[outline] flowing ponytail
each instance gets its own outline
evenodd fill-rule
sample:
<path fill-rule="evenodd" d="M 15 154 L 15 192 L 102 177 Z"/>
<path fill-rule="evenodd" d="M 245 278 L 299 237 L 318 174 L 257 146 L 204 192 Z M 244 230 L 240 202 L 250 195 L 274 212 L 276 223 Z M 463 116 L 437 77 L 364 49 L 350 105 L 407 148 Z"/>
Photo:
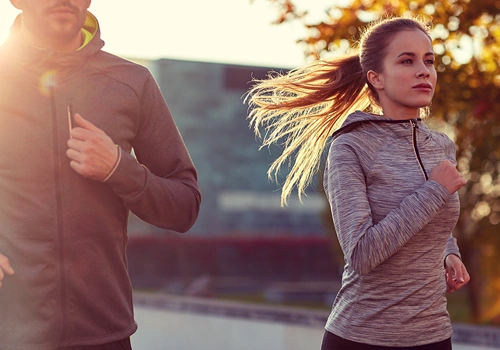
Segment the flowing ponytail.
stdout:
<path fill-rule="evenodd" d="M 264 80 L 254 80 L 255 84 L 249 91 L 245 99 L 249 106 L 250 126 L 262 141 L 261 148 L 275 144 L 283 146 L 282 154 L 272 163 L 268 171 L 268 176 L 276 181 L 281 167 L 286 162 L 293 165 L 283 184 L 281 198 L 281 206 L 286 205 L 293 188 L 297 186 L 298 196 L 301 201 L 306 189 L 319 169 L 322 154 L 331 135 L 343 122 L 347 116 L 355 110 L 366 110 L 370 105 L 370 96 L 366 81 L 366 76 L 363 72 L 358 54 L 329 60 L 318 60 L 304 67 L 295 69 L 286 74 L 272 73 Z M 264 135 L 261 134 L 260 128 L 264 128 Z"/>
<path fill-rule="evenodd" d="M 283 152 L 271 165 L 268 171 L 269 178 L 277 180 L 280 168 L 286 162 L 293 164 L 282 188 L 281 205 L 286 205 L 293 188 L 297 187 L 299 200 L 319 169 L 322 154 L 330 136 L 353 110 L 381 109 L 377 92 L 368 82 L 366 76 L 368 71 L 383 72 L 383 63 L 389 43 L 398 32 L 409 30 L 420 30 L 429 36 L 431 23 L 417 18 L 405 18 L 395 17 L 373 22 L 364 31 L 359 42 L 359 54 L 336 59 L 316 61 L 307 66 L 293 70 L 286 74 L 270 74 L 267 80 L 253 80 L 256 84 L 249 91 L 245 100 L 249 105 L 250 126 L 258 137 L 262 137 L 262 147 L 277 144 L 283 146 Z M 263 138 L 260 132 L 261 126 L 265 130 Z"/>

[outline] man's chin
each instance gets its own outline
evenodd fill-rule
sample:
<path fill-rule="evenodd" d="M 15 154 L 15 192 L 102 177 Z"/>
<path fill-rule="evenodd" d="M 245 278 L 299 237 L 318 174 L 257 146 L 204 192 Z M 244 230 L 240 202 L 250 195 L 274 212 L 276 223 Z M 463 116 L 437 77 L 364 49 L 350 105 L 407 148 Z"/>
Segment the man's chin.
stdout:
<path fill-rule="evenodd" d="M 77 26 L 73 23 L 57 23 L 48 28 L 45 33 L 46 36 L 53 39 L 58 42 L 65 43 L 72 41 L 75 37 L 81 34 L 81 26 Z"/>

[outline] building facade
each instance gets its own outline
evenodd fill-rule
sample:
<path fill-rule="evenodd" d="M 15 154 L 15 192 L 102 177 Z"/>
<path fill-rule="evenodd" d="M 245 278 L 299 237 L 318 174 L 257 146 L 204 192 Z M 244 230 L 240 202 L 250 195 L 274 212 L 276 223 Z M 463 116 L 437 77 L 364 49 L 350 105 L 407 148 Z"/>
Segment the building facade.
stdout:
<path fill-rule="evenodd" d="M 278 148 L 266 148 L 259 151 L 259 141 L 249 127 L 248 118 L 248 107 L 244 102 L 244 96 L 250 87 L 253 78 L 262 79 L 271 71 L 285 71 L 279 68 L 243 66 L 215 63 L 163 59 L 155 61 L 143 62 L 151 70 L 159 85 L 192 157 L 199 174 L 199 182 L 202 193 L 202 206 L 198 220 L 189 234 L 224 236 L 253 235 L 275 236 L 280 235 L 324 235 L 325 227 L 324 218 L 329 216 L 327 202 L 321 190 L 312 189 L 301 204 L 294 195 L 287 208 L 281 208 L 279 185 L 267 178 L 267 169 L 278 154 Z M 131 235 L 137 232 L 152 232 L 156 230 L 140 223 L 132 216 L 130 228 Z M 322 187 L 319 180 L 315 187 Z"/>

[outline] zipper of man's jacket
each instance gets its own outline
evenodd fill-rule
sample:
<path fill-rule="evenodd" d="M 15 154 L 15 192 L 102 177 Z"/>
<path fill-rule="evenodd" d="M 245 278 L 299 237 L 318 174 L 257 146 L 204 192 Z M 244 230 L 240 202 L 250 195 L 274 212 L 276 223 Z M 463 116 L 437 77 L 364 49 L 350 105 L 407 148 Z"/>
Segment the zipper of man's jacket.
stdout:
<path fill-rule="evenodd" d="M 64 246 L 64 238 L 62 216 L 62 195 L 61 172 L 61 151 L 59 145 L 59 134 L 57 108 L 55 93 L 55 86 L 50 86 L 50 98 L 52 119 L 54 162 L 54 179 L 55 185 L 56 207 L 57 231 L 58 236 L 59 254 L 60 284 L 61 302 L 60 300 L 62 326 L 61 327 L 61 341 L 64 341 L 66 330 L 66 302 L 65 297 L 66 291 L 64 257 L 65 257 Z"/>
<path fill-rule="evenodd" d="M 421 170 L 426 181 L 428 180 L 428 176 L 426 172 L 419 153 L 416 134 L 418 128 L 417 121 L 416 119 L 412 119 L 411 118 L 410 123 L 412 130 L 412 143 L 415 156 L 419 164 Z"/>

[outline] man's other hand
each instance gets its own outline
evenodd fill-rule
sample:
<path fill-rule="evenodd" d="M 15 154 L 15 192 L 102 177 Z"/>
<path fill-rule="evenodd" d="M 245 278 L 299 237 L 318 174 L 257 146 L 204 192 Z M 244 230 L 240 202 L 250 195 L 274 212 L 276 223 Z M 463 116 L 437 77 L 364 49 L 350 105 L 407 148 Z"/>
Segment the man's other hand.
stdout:
<path fill-rule="evenodd" d="M 1 288 L 3 280 L 6 274 L 9 275 L 13 275 L 14 273 L 14 271 L 10 264 L 10 263 L 9 259 L 5 256 L 1 254 L 0 255 L 0 288 Z"/>

